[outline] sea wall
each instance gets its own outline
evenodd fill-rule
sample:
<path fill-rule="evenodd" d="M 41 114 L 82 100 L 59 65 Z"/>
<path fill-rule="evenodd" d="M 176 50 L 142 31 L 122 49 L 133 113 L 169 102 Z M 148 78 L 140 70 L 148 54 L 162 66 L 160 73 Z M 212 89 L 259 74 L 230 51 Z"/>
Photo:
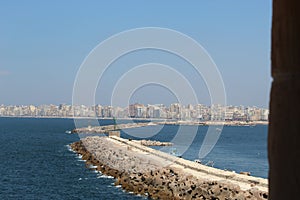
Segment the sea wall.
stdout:
<path fill-rule="evenodd" d="M 179 120 L 177 121 L 167 121 L 151 122 L 129 123 L 113 125 L 97 126 L 93 126 L 78 128 L 72 130 L 72 133 L 107 133 L 110 131 L 117 129 L 125 129 L 143 127 L 147 126 L 166 125 L 182 125 L 203 126 L 251 126 L 262 125 L 266 125 L 269 123 L 266 121 L 253 121 L 249 122 L 241 121 L 202 121 L 204 122 L 198 121 L 183 121 Z"/>
<path fill-rule="evenodd" d="M 142 145 L 147 146 L 171 146 L 174 145 L 170 142 L 164 142 L 152 140 L 135 140 L 138 142 Z"/>
<path fill-rule="evenodd" d="M 226 173 L 221 177 L 216 176 L 217 172 L 213 171 L 213 175 L 208 171 L 204 172 L 200 172 L 193 168 L 197 167 L 198 163 L 194 166 L 188 167 L 190 163 L 183 159 L 179 159 L 173 156 L 166 155 L 162 152 L 151 149 L 133 141 L 129 141 L 121 138 L 114 137 L 110 138 L 106 137 L 88 137 L 80 141 L 74 143 L 70 145 L 73 150 L 82 155 L 82 159 L 86 161 L 86 166 L 91 169 L 100 171 L 104 174 L 112 176 L 116 179 L 115 185 L 121 185 L 123 189 L 155 199 L 233 199 L 267 199 L 268 193 L 264 189 L 263 183 L 258 183 L 260 179 L 256 180 L 252 183 L 244 180 L 231 179 Z M 251 177 L 237 174 L 237 176 L 248 180 Z M 185 166 L 181 165 L 181 161 Z M 173 163 L 177 160 L 178 163 Z"/>
<path fill-rule="evenodd" d="M 116 126 L 114 125 L 96 126 L 91 126 L 87 127 L 77 128 L 71 131 L 74 133 L 107 133 L 116 129 L 122 129 L 136 128 L 140 127 L 149 126 L 158 125 L 154 123 L 126 123 L 124 124 L 117 124 Z"/>

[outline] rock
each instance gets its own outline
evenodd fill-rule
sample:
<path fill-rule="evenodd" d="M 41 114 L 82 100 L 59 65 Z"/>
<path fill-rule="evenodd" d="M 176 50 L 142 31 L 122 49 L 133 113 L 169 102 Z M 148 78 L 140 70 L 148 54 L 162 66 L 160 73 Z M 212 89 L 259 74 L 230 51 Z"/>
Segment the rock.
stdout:
<path fill-rule="evenodd" d="M 249 172 L 240 172 L 240 174 L 250 176 L 252 174 Z"/>
<path fill-rule="evenodd" d="M 153 199 L 220 199 L 218 200 L 233 199 L 241 200 L 250 199 L 267 199 L 269 194 L 260 191 L 254 187 L 250 190 L 246 191 L 242 191 L 238 185 L 230 184 L 225 182 L 211 181 L 206 181 L 197 179 L 191 175 L 187 175 L 183 172 L 172 168 L 160 168 L 154 167 L 145 162 L 141 162 L 141 159 L 121 149 L 114 150 L 106 140 L 94 137 L 87 137 L 81 141 L 73 143 L 70 146 L 73 150 L 82 155 L 82 159 L 86 161 L 86 166 L 97 166 L 94 168 L 101 172 L 104 174 L 112 176 L 116 179 L 115 185 L 121 185 L 124 190 L 133 192 L 136 194 L 141 194 Z"/>

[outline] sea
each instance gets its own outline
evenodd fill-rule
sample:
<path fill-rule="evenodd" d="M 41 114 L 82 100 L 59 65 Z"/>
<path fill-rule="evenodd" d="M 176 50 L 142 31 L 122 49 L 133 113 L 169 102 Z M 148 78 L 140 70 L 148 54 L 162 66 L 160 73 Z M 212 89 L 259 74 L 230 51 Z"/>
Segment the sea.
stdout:
<path fill-rule="evenodd" d="M 120 200 L 131 199 L 146 199 L 144 197 L 125 192 L 119 187 L 114 186 L 114 179 L 86 168 L 84 163 L 76 153 L 72 152 L 68 145 L 80 139 L 79 135 L 66 133 L 67 130 L 71 130 L 75 128 L 73 119 L 27 118 L 0 118 L 0 199 L 116 199 Z M 267 138 L 268 126 L 264 125 L 250 126 L 252 127 L 240 126 L 225 126 L 220 133 L 220 136 L 214 147 L 201 161 L 204 164 L 218 168 L 237 172 L 249 172 L 254 176 L 267 178 L 268 174 L 267 145 Z M 125 138 L 141 139 L 140 135 L 134 133 L 146 134 L 148 139 L 163 141 L 172 141 L 176 136 L 180 127 L 175 125 L 164 125 L 158 133 L 150 135 L 151 132 L 157 131 L 157 127 L 153 126 L 138 128 L 128 131 L 121 131 L 121 136 Z M 185 126 L 183 134 L 189 135 L 193 133 L 193 141 L 189 143 L 187 150 L 181 155 L 183 158 L 191 160 L 199 159 L 199 151 L 208 129 L 208 126 L 199 126 L 195 134 L 195 127 Z M 99 120 L 101 125 L 114 124 L 112 119 Z M 89 125 L 89 120 L 82 119 L 83 124 Z M 168 147 L 161 150 L 168 152 Z M 161 147 L 155 147 L 157 150 Z"/>

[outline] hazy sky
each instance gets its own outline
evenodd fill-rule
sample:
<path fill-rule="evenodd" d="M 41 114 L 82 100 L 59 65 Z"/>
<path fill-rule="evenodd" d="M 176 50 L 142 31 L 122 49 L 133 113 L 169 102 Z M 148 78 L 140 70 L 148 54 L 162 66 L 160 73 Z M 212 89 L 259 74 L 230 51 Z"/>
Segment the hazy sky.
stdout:
<path fill-rule="evenodd" d="M 11 1 L 0 1 L 0 104 L 48 104 L 71 103 L 73 86 L 76 74 L 83 60 L 94 47 L 107 38 L 124 30 L 141 27 L 162 27 L 177 30 L 193 38 L 207 50 L 218 67 L 224 80 L 228 104 L 239 105 L 254 105 L 268 108 L 270 85 L 270 41 L 271 19 L 271 0 L 231 1 L 182 1 L 178 3 L 174 1 L 124 1 L 108 1 L 104 3 L 97 1 Z M 169 103 L 176 100 L 171 92 L 156 86 L 148 87 L 143 87 L 132 96 L 132 102 L 139 101 L 143 103 Z M 103 90 L 98 92 L 97 102 L 101 104 L 109 104 L 108 91 Z M 142 60 L 148 62 L 155 52 L 146 52 Z M 198 94 L 201 102 L 207 103 L 207 98 L 199 89 Z M 111 69 L 113 74 L 121 73 L 117 67 Z M 191 73 L 186 72 L 187 79 L 193 79 Z M 130 63 L 125 58 L 124 62 L 119 64 Z M 107 90 L 112 87 L 107 86 Z"/>

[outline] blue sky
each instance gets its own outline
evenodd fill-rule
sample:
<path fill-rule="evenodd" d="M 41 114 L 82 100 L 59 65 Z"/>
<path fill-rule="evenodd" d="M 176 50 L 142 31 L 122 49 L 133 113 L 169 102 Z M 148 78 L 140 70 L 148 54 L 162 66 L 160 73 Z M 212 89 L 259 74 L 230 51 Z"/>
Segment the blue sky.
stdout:
<path fill-rule="evenodd" d="M 80 65 L 91 50 L 99 43 L 112 35 L 128 29 L 151 26 L 169 28 L 179 31 L 193 38 L 205 48 L 218 66 L 224 81 L 228 104 L 239 105 L 254 105 L 262 107 L 268 107 L 271 78 L 270 77 L 270 41 L 271 19 L 271 0 L 235 1 L 160 1 L 110 1 L 106 3 L 97 1 L 17 1 L 0 1 L 0 104 L 48 104 L 71 103 L 73 83 Z M 144 95 L 142 90 L 134 95 L 133 101 L 139 101 L 143 103 L 163 103 L 167 104 L 175 99 L 170 95 L 159 95 L 164 93 L 164 90 L 155 87 L 143 92 L 153 94 L 149 96 Z M 104 98 L 109 91 L 99 91 L 98 103 L 109 104 L 108 98 Z M 203 103 L 207 103 L 207 99 L 203 96 Z"/>

